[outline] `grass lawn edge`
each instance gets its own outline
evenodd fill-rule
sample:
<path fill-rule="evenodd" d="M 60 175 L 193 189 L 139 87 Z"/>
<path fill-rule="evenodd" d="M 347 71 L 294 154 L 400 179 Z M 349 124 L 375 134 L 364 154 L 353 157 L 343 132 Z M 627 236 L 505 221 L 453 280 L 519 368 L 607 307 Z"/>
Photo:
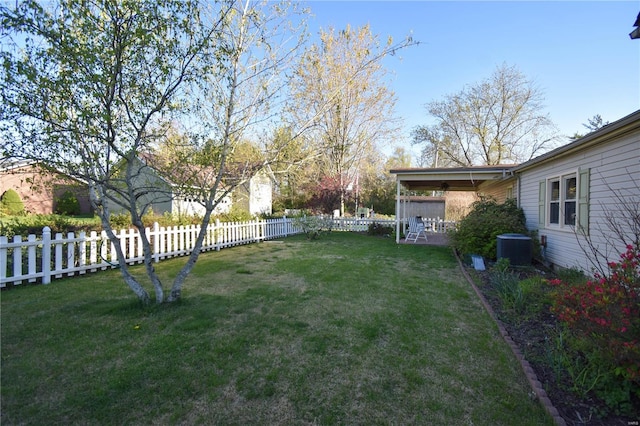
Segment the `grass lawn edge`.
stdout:
<path fill-rule="evenodd" d="M 499 332 L 511 350 L 518 361 L 534 393 L 547 412 L 553 419 L 556 425 L 561 426 L 566 426 L 565 420 L 560 416 L 559 412 L 554 406 L 529 363 L 524 357 L 516 344 L 511 338 L 505 328 L 498 319 L 492 308 L 476 285 L 473 279 L 467 271 L 458 253 L 454 249 L 453 251 L 462 274 L 471 286 L 487 312 L 497 325 Z"/>

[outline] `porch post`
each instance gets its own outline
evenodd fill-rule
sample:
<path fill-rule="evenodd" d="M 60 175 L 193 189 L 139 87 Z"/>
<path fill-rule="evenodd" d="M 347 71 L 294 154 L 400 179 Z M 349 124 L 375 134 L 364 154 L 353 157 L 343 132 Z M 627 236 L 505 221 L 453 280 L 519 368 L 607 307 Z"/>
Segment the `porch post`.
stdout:
<path fill-rule="evenodd" d="M 397 183 L 396 204 L 396 243 L 399 244 L 400 238 L 400 201 L 401 203 L 400 196 L 400 177 L 398 174 L 397 179 Z"/>

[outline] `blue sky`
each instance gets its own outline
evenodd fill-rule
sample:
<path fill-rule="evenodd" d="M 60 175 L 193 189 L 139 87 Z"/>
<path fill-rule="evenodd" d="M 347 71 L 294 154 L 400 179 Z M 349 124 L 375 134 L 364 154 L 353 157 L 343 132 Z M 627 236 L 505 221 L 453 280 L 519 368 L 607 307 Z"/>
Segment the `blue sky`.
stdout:
<path fill-rule="evenodd" d="M 384 41 L 389 36 L 399 40 L 410 34 L 422 44 L 400 52 L 401 59 L 391 57 L 385 60 L 385 67 L 395 74 L 390 84 L 398 97 L 397 114 L 404 119 L 404 131 L 397 143 L 409 148 L 409 132 L 416 125 L 433 123 L 423 105 L 442 98 L 490 76 L 500 64 L 514 65 L 544 92 L 546 110 L 564 136 L 586 131 L 582 124 L 598 113 L 606 121 L 612 122 L 640 109 L 640 40 L 631 40 L 629 36 L 640 9 L 640 1 L 493 1 L 337 1 L 317 0 L 306 2 L 315 16 L 309 18 L 309 30 L 314 37 L 321 28 L 370 25 L 372 30 Z"/>

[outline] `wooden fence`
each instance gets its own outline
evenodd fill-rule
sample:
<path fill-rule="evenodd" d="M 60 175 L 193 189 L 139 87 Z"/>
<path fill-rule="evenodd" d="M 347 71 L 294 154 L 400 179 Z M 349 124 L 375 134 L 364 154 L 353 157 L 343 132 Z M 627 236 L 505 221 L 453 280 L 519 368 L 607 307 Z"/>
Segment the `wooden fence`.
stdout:
<path fill-rule="evenodd" d="M 114 245 L 108 238 L 105 231 L 64 235 L 60 233 L 52 234 L 49 228 L 45 227 L 41 236 L 29 235 L 26 240 L 16 235 L 11 242 L 6 236 L 0 236 L 0 289 L 9 284 L 19 285 L 25 282 L 31 283 L 40 282 L 47 285 L 53 279 L 94 272 L 119 267 Z M 209 225 L 202 246 L 202 251 L 218 250 L 228 247 L 284 237 L 302 232 L 302 228 L 296 225 L 296 219 L 284 218 L 243 222 L 216 222 Z M 153 227 L 146 230 L 155 263 L 167 258 L 187 255 L 191 253 L 200 229 L 199 225 L 166 227 L 160 227 L 156 222 Z M 128 264 L 143 263 L 143 246 L 139 232 L 133 228 L 116 232 L 119 242 Z M 325 218 L 331 222 L 331 229 L 336 231 L 359 232 L 366 232 L 372 222 L 395 228 L 395 220 L 343 218 Z M 426 219 L 425 223 L 431 223 L 431 232 L 445 232 L 451 227 L 451 223 L 436 219 Z"/>

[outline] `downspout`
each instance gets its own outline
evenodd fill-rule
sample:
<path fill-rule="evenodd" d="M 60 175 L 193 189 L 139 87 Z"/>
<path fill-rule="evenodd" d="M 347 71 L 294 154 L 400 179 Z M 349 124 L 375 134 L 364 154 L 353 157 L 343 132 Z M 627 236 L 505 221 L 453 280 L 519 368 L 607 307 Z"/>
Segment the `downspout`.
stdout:
<path fill-rule="evenodd" d="M 521 181 L 520 174 L 516 174 L 516 195 L 517 205 L 520 209 L 522 207 L 521 204 Z M 509 172 L 513 175 L 514 173 L 513 171 Z"/>

